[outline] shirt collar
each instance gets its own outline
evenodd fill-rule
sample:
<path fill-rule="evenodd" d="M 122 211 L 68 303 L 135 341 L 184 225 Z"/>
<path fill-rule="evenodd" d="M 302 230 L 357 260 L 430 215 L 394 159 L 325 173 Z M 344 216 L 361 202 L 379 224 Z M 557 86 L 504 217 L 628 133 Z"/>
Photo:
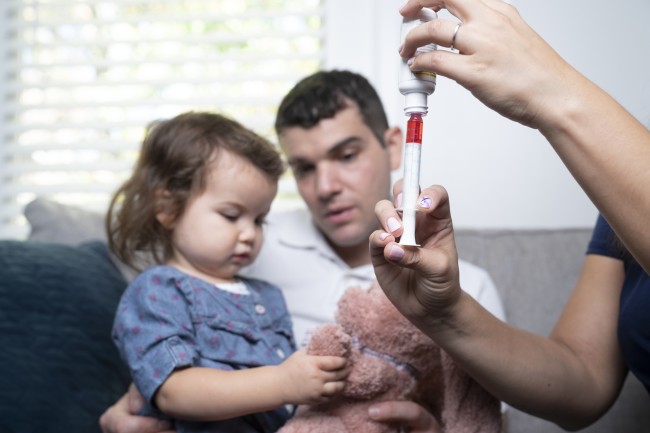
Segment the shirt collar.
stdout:
<path fill-rule="evenodd" d="M 306 210 L 291 213 L 289 218 L 284 219 L 281 223 L 287 225 L 281 230 L 282 236 L 279 242 L 292 248 L 310 250 L 316 250 L 321 256 L 343 267 L 350 268 L 338 255 L 332 248 L 326 240 L 325 236 L 317 227 L 312 218 L 310 213 Z"/>

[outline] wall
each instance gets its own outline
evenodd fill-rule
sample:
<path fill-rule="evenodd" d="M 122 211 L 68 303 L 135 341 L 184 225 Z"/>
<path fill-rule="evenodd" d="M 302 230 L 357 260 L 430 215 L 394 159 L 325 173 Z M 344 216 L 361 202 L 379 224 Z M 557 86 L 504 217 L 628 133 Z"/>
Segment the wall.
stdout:
<path fill-rule="evenodd" d="M 6 94 L 8 92 L 6 80 L 3 78 L 7 76 L 6 66 L 4 61 L 0 61 L 0 97 L 3 101 Z M 0 173 L 6 171 L 5 145 L 1 140 L 0 143 Z M 0 29 L 5 28 L 6 24 L 4 18 L 7 12 L 7 2 L 0 1 Z M 7 47 L 5 38 L 0 36 L 0 59 L 6 58 L 6 53 Z M 0 131 L 4 131 L 6 127 L 6 121 L 5 116 L 0 115 Z M 0 196 L 3 196 L 3 188 L 7 187 L 0 181 Z M 5 238 L 2 235 L 3 230 L 0 225 L 0 238 Z M 0 210 L 0 222 L 3 216 Z M 0 114 L 2 114 L 2 110 L 0 108 Z"/>
<path fill-rule="evenodd" d="M 539 132 L 504 119 L 484 106 L 453 81 L 439 76 L 437 90 L 429 99 L 429 113 L 425 120 L 425 141 L 423 152 L 421 185 L 440 183 L 450 191 L 456 227 L 491 228 L 546 228 L 591 226 L 596 219 L 596 210 Z M 603 0 L 549 1 L 541 2 L 512 0 L 524 19 L 566 59 L 580 71 L 613 96 L 644 124 L 650 127 L 650 55 L 650 27 L 646 22 L 650 14 L 650 3 L 645 0 L 624 0 L 616 3 L 616 10 Z M 330 24 L 330 35 L 335 34 L 328 48 L 328 67 L 348 68 L 366 74 L 378 88 L 393 124 L 404 126 L 403 99 L 397 89 L 397 73 L 400 17 L 397 11 L 403 1 L 393 0 L 376 3 L 369 0 L 346 1 L 330 0 L 329 8 L 337 18 Z"/>

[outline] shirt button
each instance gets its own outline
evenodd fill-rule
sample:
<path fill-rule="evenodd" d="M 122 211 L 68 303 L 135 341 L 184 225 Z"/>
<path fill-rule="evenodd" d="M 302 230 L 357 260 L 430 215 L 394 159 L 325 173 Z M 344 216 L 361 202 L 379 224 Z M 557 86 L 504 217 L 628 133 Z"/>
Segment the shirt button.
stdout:
<path fill-rule="evenodd" d="M 255 311 L 259 314 L 264 314 L 266 311 L 265 307 L 262 305 L 259 304 L 255 306 Z"/>
<path fill-rule="evenodd" d="M 281 349 L 279 347 L 276 351 L 277 355 L 281 358 L 284 359 L 286 357 L 285 352 Z"/>

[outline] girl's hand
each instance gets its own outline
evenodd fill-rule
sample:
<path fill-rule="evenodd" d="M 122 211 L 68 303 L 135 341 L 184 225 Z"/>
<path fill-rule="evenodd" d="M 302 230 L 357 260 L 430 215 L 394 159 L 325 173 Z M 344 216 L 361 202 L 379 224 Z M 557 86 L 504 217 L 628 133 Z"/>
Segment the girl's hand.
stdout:
<path fill-rule="evenodd" d="M 293 354 L 278 366 L 283 376 L 283 391 L 285 404 L 321 404 L 326 402 L 343 390 L 349 371 L 346 358 L 334 356 L 320 356 L 308 355 L 304 348 Z"/>

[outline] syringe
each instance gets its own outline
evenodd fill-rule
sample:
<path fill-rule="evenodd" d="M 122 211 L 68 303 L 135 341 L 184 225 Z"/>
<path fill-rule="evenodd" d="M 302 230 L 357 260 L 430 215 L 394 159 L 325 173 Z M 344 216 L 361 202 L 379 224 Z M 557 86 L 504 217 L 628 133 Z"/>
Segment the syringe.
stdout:
<path fill-rule="evenodd" d="M 426 115 L 428 110 L 427 97 L 434 92 L 436 85 L 436 75 L 432 73 L 411 71 L 407 63 L 407 59 L 402 59 L 398 76 L 398 88 L 405 97 L 404 113 L 409 117 L 407 124 L 406 140 L 404 152 L 404 173 L 402 199 L 402 214 L 403 232 L 399 244 L 417 246 L 415 238 L 416 201 L 419 195 L 420 165 L 422 141 L 423 121 L 422 117 Z M 426 22 L 437 18 L 436 13 L 429 9 L 421 9 L 417 16 L 410 18 L 403 17 L 401 29 L 401 42 L 403 43 L 407 33 L 413 28 Z M 429 44 L 417 49 L 415 56 L 437 49 L 436 44 Z"/>
<path fill-rule="evenodd" d="M 420 165 L 422 141 L 423 122 L 421 113 L 411 113 L 407 124 L 406 141 L 404 153 L 404 170 L 402 200 L 402 211 L 403 233 L 399 243 L 403 245 L 408 245 L 417 246 L 415 238 L 415 225 L 416 203 L 419 193 Z"/>

